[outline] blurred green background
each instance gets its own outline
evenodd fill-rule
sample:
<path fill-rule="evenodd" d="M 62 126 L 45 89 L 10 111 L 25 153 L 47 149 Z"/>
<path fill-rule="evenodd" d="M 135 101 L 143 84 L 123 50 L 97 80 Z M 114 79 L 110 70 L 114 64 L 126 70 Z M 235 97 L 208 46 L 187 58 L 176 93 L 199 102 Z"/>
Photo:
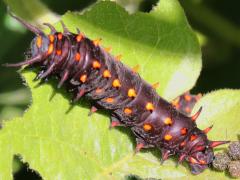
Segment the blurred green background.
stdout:
<path fill-rule="evenodd" d="M 190 24 L 198 36 L 202 48 L 203 66 L 202 72 L 192 93 L 206 93 L 213 90 L 225 88 L 240 88 L 240 13 L 239 9 L 240 5 L 240 0 L 234 0 L 229 1 L 219 0 L 182 0 L 180 2 L 185 11 Z M 0 120 L 8 120 L 14 117 L 21 116 L 30 103 L 31 99 L 30 91 L 25 87 L 16 69 L 11 68 L 7 68 L 0 66 Z M 0 65 L 9 62 L 16 62 L 24 59 L 24 52 L 26 52 L 33 35 L 22 27 L 7 14 L 5 2 L 0 1 L 0 38 L 1 42 L 0 55 Z M 72 0 L 64 1 L 42 0 L 42 3 L 46 5 L 50 10 L 60 15 L 64 14 L 67 10 L 76 11 L 80 11 L 97 1 L 95 0 Z M 119 4 L 123 6 L 131 13 L 138 11 L 149 12 L 159 0 L 116 0 Z M 21 163 L 19 157 L 16 156 L 13 166 L 14 176 L 15 179 L 42 179 L 34 171 L 27 170 L 27 166 Z"/>

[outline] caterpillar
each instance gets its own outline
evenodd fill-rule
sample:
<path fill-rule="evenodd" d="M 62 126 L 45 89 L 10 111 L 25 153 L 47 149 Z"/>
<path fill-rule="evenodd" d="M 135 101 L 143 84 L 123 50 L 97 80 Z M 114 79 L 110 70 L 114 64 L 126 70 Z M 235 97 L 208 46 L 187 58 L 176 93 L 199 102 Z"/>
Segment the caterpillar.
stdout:
<path fill-rule="evenodd" d="M 36 79 L 45 80 L 52 76 L 59 78 L 58 88 L 64 86 L 74 94 L 72 101 L 76 103 L 80 98 L 85 97 L 91 100 L 94 106 L 90 110 L 94 113 L 97 109 L 101 108 L 109 111 L 111 118 L 111 127 L 122 126 L 130 128 L 136 138 L 136 152 L 138 152 L 143 148 L 148 148 L 153 147 L 159 149 L 162 155 L 162 163 L 171 156 L 175 155 L 179 156 L 178 164 L 184 161 L 188 163 L 193 174 L 198 174 L 210 166 L 214 158 L 213 148 L 222 144 L 228 143 L 230 141 L 210 141 L 207 137 L 207 133 L 211 130 L 212 126 L 202 130 L 197 127 L 196 120 L 201 112 L 202 108 L 194 115 L 190 117 L 189 114 L 193 105 L 186 110 L 186 103 L 193 103 L 190 94 L 185 94 L 185 101 L 179 98 L 170 103 L 158 95 L 153 85 L 149 84 L 141 78 L 137 72 L 123 64 L 119 59 L 110 54 L 108 50 L 100 46 L 100 40 L 91 40 L 77 29 L 77 33 L 70 32 L 61 20 L 63 32 L 59 32 L 50 23 L 43 23 L 52 31 L 46 35 L 42 30 L 26 22 L 13 14 L 10 15 L 36 35 L 31 43 L 31 47 L 30 58 L 15 64 L 4 64 L 8 67 L 17 67 L 28 66 L 37 67 L 41 70 L 37 73 Z"/>

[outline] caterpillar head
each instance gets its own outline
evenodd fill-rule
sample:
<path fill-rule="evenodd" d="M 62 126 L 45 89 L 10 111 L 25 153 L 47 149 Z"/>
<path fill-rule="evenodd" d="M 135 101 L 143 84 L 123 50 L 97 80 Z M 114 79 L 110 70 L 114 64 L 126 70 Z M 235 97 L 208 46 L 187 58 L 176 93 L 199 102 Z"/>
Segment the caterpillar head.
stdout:
<path fill-rule="evenodd" d="M 189 165 L 193 174 L 197 174 L 201 173 L 204 169 L 208 168 L 208 166 L 213 160 L 214 156 L 213 149 L 210 147 L 199 146 L 199 150 L 201 148 L 204 150 L 200 150 L 196 151 L 193 153 L 186 159 L 189 163 Z"/>
<path fill-rule="evenodd" d="M 56 31 L 54 27 L 47 23 L 43 23 L 50 28 L 51 32 L 51 34 L 47 36 L 48 35 L 45 35 L 43 31 L 42 31 L 38 28 L 28 23 L 15 15 L 9 11 L 10 15 L 18 21 L 25 27 L 29 30 L 36 34 L 36 37 L 32 40 L 31 45 L 31 58 L 26 60 L 25 61 L 14 64 L 5 64 L 5 66 L 10 67 L 20 67 L 24 65 L 29 65 L 40 62 L 46 58 L 44 57 L 46 57 L 52 53 L 54 49 L 54 40 Z M 65 25 L 63 23 L 64 27 L 65 29 Z"/>
<path fill-rule="evenodd" d="M 208 167 L 212 162 L 214 158 L 214 155 L 213 148 L 220 145 L 225 144 L 230 142 L 228 141 L 208 141 L 206 138 L 205 140 L 200 138 L 201 141 L 194 146 L 192 147 L 191 151 L 187 157 L 186 158 L 186 159 L 189 163 L 189 165 L 193 174 L 197 174 L 201 173 L 204 169 L 208 168 Z M 205 142 L 206 143 L 201 143 L 201 142 Z"/>

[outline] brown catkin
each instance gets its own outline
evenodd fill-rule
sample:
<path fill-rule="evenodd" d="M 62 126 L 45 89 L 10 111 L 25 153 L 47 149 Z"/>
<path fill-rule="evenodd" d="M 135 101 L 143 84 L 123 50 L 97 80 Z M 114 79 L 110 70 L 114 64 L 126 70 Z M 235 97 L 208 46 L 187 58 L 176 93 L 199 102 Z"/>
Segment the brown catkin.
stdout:
<path fill-rule="evenodd" d="M 234 160 L 240 160 L 240 142 L 234 142 L 230 144 L 229 147 L 229 152 L 228 153 L 230 157 Z"/>
<path fill-rule="evenodd" d="M 228 165 L 229 164 L 231 160 L 227 153 L 218 153 L 215 155 L 215 159 L 213 160 L 213 164 L 212 162 L 214 168 L 220 171 L 223 171 L 227 169 Z"/>
<path fill-rule="evenodd" d="M 240 161 L 231 161 L 229 165 L 229 172 L 232 177 L 234 177 L 239 178 L 240 176 Z"/>

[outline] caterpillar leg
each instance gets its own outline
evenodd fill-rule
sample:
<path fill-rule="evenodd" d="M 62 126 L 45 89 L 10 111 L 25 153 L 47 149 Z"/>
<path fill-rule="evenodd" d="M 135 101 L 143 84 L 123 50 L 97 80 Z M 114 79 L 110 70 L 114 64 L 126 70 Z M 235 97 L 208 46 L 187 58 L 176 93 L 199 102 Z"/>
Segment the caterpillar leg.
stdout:
<path fill-rule="evenodd" d="M 163 164 L 165 160 L 167 160 L 168 159 L 170 155 L 172 155 L 170 150 L 169 150 L 162 148 L 161 151 L 161 156 L 162 156 L 161 160 L 161 164 Z"/>
<path fill-rule="evenodd" d="M 141 139 L 137 138 L 136 139 L 137 144 L 135 150 L 135 154 L 139 152 L 140 152 L 140 150 L 146 147 L 146 143 Z"/>
<path fill-rule="evenodd" d="M 71 101 L 72 104 L 77 102 L 80 98 L 84 96 L 86 92 L 84 88 L 78 88 L 78 90 L 74 95 Z"/>
<path fill-rule="evenodd" d="M 98 110 L 98 108 L 94 106 L 92 106 L 89 113 L 88 112 L 88 116 L 90 116 Z"/>
<path fill-rule="evenodd" d="M 124 124 L 121 124 L 123 123 L 119 121 L 116 117 L 112 116 L 111 117 L 111 123 L 109 127 L 109 129 L 111 129 L 115 127 L 124 126 Z"/>
<path fill-rule="evenodd" d="M 139 153 L 141 149 L 144 149 L 153 147 L 153 146 L 148 144 L 145 142 L 143 142 L 145 141 L 140 138 L 136 138 L 136 142 L 137 144 L 135 149 L 135 153 L 134 154 L 138 153 L 138 151 Z"/>

